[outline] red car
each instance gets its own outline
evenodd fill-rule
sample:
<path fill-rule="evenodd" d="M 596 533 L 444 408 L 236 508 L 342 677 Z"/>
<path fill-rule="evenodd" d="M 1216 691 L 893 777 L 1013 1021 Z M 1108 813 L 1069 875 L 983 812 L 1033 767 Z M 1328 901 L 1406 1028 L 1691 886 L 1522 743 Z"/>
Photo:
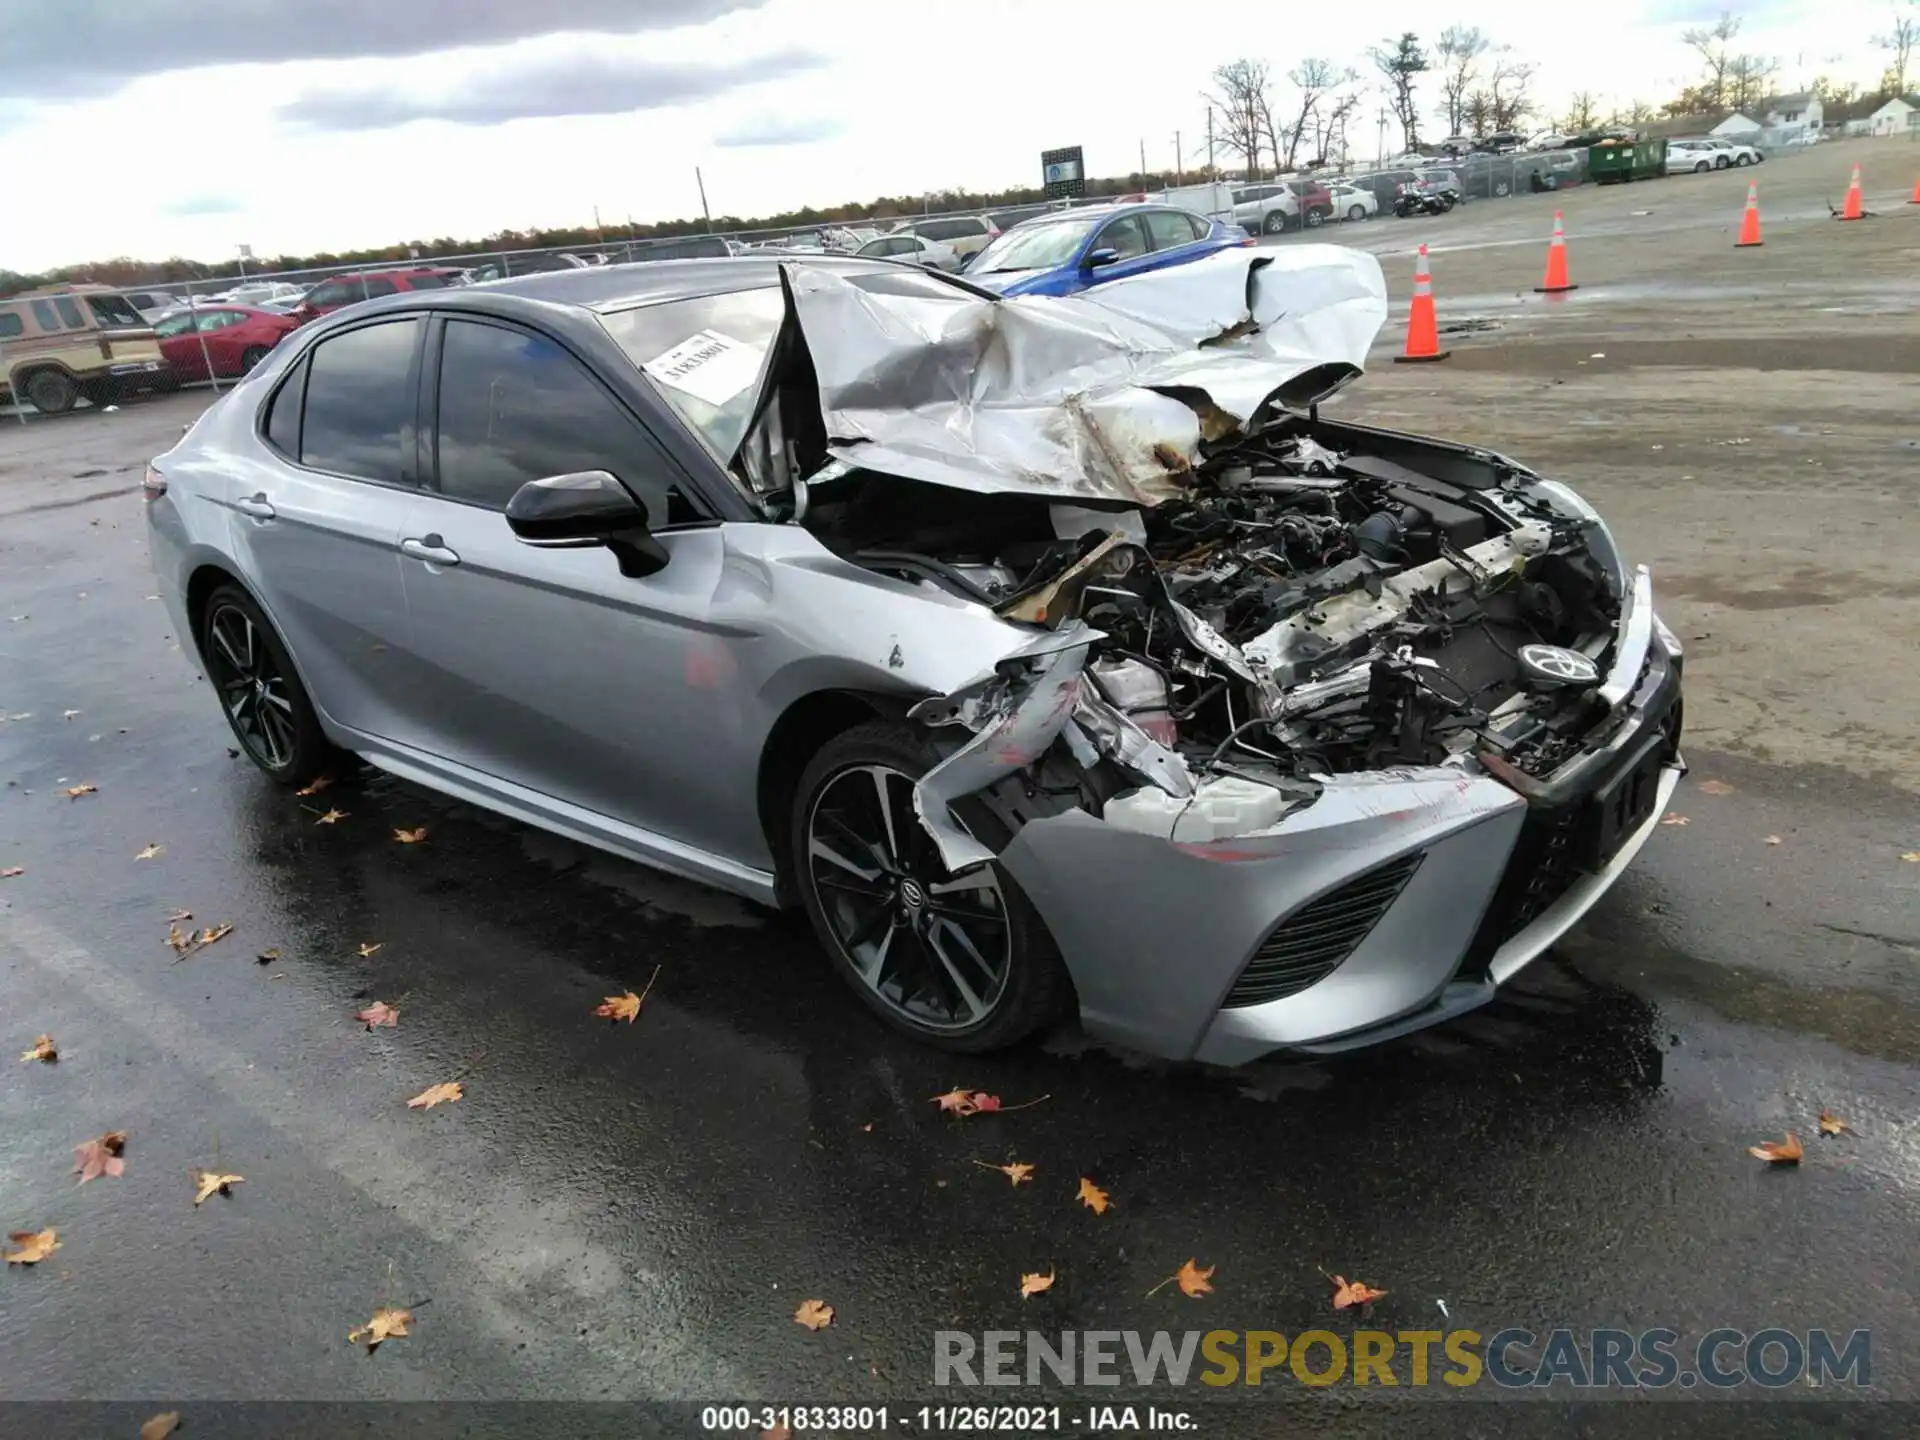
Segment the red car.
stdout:
<path fill-rule="evenodd" d="M 232 378 L 251 372 L 281 338 L 298 327 L 292 317 L 245 305 L 221 304 L 182 309 L 159 319 L 153 326 L 162 353 L 180 381 L 208 380 L 210 360 L 213 377 Z"/>
<path fill-rule="evenodd" d="M 390 271 L 362 272 L 332 277 L 317 284 L 289 314 L 298 325 L 358 301 L 408 290 L 436 289 L 464 282 L 464 271 L 449 267 L 416 266 Z"/>

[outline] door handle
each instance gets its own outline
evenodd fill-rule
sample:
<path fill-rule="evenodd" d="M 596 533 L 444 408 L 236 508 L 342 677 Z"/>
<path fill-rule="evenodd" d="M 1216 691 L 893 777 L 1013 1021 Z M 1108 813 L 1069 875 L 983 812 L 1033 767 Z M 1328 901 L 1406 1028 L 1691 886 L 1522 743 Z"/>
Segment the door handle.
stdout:
<path fill-rule="evenodd" d="M 403 554 L 427 563 L 445 566 L 454 566 L 460 563 L 459 555 L 445 545 L 442 536 L 437 533 L 430 533 L 423 537 L 410 537 L 401 539 L 400 548 Z"/>
<path fill-rule="evenodd" d="M 277 511 L 262 492 L 248 497 L 242 497 L 234 502 L 235 508 L 242 513 L 257 519 L 266 520 L 276 518 Z"/>

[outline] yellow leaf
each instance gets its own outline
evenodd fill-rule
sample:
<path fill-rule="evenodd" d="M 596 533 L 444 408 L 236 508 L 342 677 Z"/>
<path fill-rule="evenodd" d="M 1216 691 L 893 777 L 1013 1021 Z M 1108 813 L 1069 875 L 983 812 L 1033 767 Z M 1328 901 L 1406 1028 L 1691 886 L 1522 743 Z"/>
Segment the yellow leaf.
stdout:
<path fill-rule="evenodd" d="M 453 1081 L 434 1085 L 407 1101 L 408 1108 L 432 1108 L 441 1103 L 449 1103 L 462 1099 L 464 1094 L 461 1082 Z"/>
<path fill-rule="evenodd" d="M 408 1326 L 414 1318 L 410 1310 L 402 1308 L 384 1307 L 376 1310 L 367 1324 L 351 1332 L 347 1338 L 350 1343 L 358 1343 L 363 1336 L 367 1338 L 367 1348 L 370 1353 L 385 1340 L 392 1338 L 406 1338 L 409 1334 Z"/>
<path fill-rule="evenodd" d="M 1691 823 L 1689 818 L 1683 815 L 1675 814 L 1668 814 L 1659 822 L 1664 826 L 1685 826 Z"/>
<path fill-rule="evenodd" d="M 244 1176 L 197 1169 L 190 1176 L 196 1188 L 194 1203 L 196 1207 L 215 1194 L 231 1196 L 230 1186 L 244 1181 Z"/>
<path fill-rule="evenodd" d="M 306 786 L 295 791 L 296 796 L 303 797 L 309 797 L 317 794 L 329 787 L 333 782 L 333 777 L 329 775 L 321 775 Z"/>
<path fill-rule="evenodd" d="M 143 1423 L 139 1432 L 139 1440 L 165 1440 L 180 1424 L 180 1412 L 163 1412 L 153 1416 Z"/>
<path fill-rule="evenodd" d="M 150 860 L 158 858 L 164 853 L 164 845 L 157 843 L 150 843 L 133 857 L 137 860 Z"/>
<path fill-rule="evenodd" d="M 958 1087 L 953 1090 L 931 1098 L 932 1103 L 936 1103 L 944 1112 L 966 1115 L 972 1112 L 971 1093 L 963 1087 Z"/>
<path fill-rule="evenodd" d="M 65 788 L 63 793 L 70 798 L 76 798 L 97 793 L 97 788 L 94 784 L 85 783 Z"/>
<path fill-rule="evenodd" d="M 1823 1110 L 1818 1117 L 1818 1123 L 1821 1133 L 1827 1135 L 1837 1135 L 1852 1129 L 1849 1122 Z"/>
<path fill-rule="evenodd" d="M 1087 1177 L 1081 1177 L 1077 1194 L 1078 1200 L 1097 1214 L 1104 1214 L 1110 1204 L 1109 1194 Z"/>
<path fill-rule="evenodd" d="M 19 1248 L 7 1251 L 1 1257 L 8 1264 L 32 1265 L 43 1261 L 55 1251 L 62 1247 L 55 1229 L 49 1228 L 37 1232 L 23 1231 L 9 1232 L 9 1239 Z"/>
<path fill-rule="evenodd" d="M 204 928 L 196 939 L 196 948 L 201 948 L 215 943 L 230 933 L 234 927 L 231 923 L 223 923 L 216 926 Z"/>
<path fill-rule="evenodd" d="M 1702 793 L 1714 795 L 1724 795 L 1733 792 L 1735 787 L 1726 782 L 1715 779 L 1709 779 L 1699 783 L 1695 788 Z"/>
<path fill-rule="evenodd" d="M 1900 857 L 1901 860 L 1909 863 L 1920 863 L 1920 851 L 1911 851 L 1903 853 Z"/>
<path fill-rule="evenodd" d="M 629 991 L 620 995 L 605 997 L 603 1003 L 596 1007 L 595 1014 L 615 1021 L 624 1020 L 631 1023 L 636 1019 L 640 1009 L 640 998 L 636 993 Z"/>
<path fill-rule="evenodd" d="M 1329 1277 L 1336 1288 L 1333 1298 L 1333 1308 L 1340 1310 L 1356 1305 L 1364 1306 L 1386 1295 L 1386 1291 L 1373 1288 L 1360 1281 L 1349 1281 L 1338 1275 Z"/>
<path fill-rule="evenodd" d="M 23 1062 L 39 1061 L 46 1063 L 53 1063 L 57 1061 L 58 1055 L 54 1042 L 49 1035 L 43 1034 L 36 1037 L 31 1047 L 19 1056 Z"/>
<path fill-rule="evenodd" d="M 820 1330 L 831 1324 L 835 1313 L 833 1307 L 817 1299 L 807 1299 L 800 1304 L 793 1317 L 795 1322 L 811 1330 Z"/>
<path fill-rule="evenodd" d="M 1052 1268 L 1044 1275 L 1037 1272 L 1021 1275 L 1020 1294 L 1023 1299 L 1048 1290 L 1054 1283 L 1057 1276 Z"/>
<path fill-rule="evenodd" d="M 396 828 L 393 833 L 394 839 L 403 844 L 417 844 L 426 840 L 428 832 L 425 826 L 410 830 Z"/>
<path fill-rule="evenodd" d="M 1782 1142 L 1766 1142 L 1750 1147 L 1750 1155 L 1772 1164 L 1796 1165 L 1803 1158 L 1804 1150 L 1796 1135 L 1789 1131 Z"/>
<path fill-rule="evenodd" d="M 1217 1267 L 1198 1268 L 1195 1259 L 1189 1258 L 1173 1277 L 1183 1293 L 1194 1299 L 1211 1292 L 1213 1288 L 1209 1282 Z"/>
<path fill-rule="evenodd" d="M 1003 1165 L 995 1165 L 977 1160 L 972 1162 L 982 1167 L 998 1171 L 1008 1176 L 1011 1184 L 1015 1186 L 1025 1182 L 1030 1182 L 1035 1168 L 1035 1164 L 1023 1162 L 1015 1162 Z"/>
<path fill-rule="evenodd" d="M 344 818 L 348 818 L 350 812 L 341 811 L 335 808 L 331 808 L 319 816 L 315 823 L 319 825 L 334 825 Z"/>
<path fill-rule="evenodd" d="M 370 958 L 383 948 L 384 942 L 362 942 L 359 946 L 357 952 L 358 958 Z"/>

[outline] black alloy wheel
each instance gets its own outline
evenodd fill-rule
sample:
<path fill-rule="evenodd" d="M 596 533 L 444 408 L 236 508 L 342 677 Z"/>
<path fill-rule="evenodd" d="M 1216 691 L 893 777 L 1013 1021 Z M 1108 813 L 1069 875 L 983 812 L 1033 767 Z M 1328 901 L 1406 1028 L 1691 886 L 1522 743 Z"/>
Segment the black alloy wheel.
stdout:
<path fill-rule="evenodd" d="M 277 783 L 303 786 L 323 772 L 334 757 L 312 706 L 277 635 L 251 599 L 236 586 L 216 588 L 203 608 L 200 647 L 208 672 L 234 734 L 251 760 Z"/>
<path fill-rule="evenodd" d="M 1056 1014 L 1068 991 L 1059 956 L 1032 906 L 994 863 L 957 875 L 949 871 L 914 811 L 913 786 L 938 759 L 910 726 L 878 721 L 847 732 L 818 754 L 801 781 L 792 834 L 793 870 L 815 932 L 861 998 L 896 1029 L 944 1048 L 977 1052 L 1013 1043 Z M 991 814 L 963 805 L 969 826 L 985 840 L 1003 830 Z"/>

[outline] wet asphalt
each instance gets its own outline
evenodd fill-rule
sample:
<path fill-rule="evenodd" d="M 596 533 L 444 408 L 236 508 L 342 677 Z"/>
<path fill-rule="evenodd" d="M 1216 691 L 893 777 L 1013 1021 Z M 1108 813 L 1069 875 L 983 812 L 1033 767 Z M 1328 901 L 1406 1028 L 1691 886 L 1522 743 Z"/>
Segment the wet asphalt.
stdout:
<path fill-rule="evenodd" d="M 1353 1329 L 1329 1308 L 1328 1271 L 1387 1289 L 1370 1318 L 1384 1328 L 1872 1328 L 1876 1397 L 1919 1399 L 1914 1254 L 1920 1207 L 1920 980 L 1920 835 L 1913 796 L 1846 777 L 1694 753 L 1679 812 L 1587 924 L 1484 1013 L 1368 1054 L 1213 1071 L 1148 1062 L 1063 1032 L 1009 1056 L 958 1060 L 892 1038 L 831 975 L 800 925 L 368 772 L 305 800 L 275 790 L 233 753 L 213 699 L 152 598 L 135 468 L 27 495 L 0 520 L 0 865 L 25 871 L 0 882 L 0 1038 L 15 1053 L 50 1032 L 59 1064 L 0 1064 L 0 1229 L 59 1228 L 60 1252 L 0 1276 L 0 1399 L 121 1399 L 135 1412 L 243 1399 L 953 1401 L 929 1385 L 935 1329 Z M 1427 1433 L 1436 1412 L 1377 1392 L 1286 1385 L 1207 1413 L 1206 1434 Z M 1671 1433 L 1683 1413 L 1608 1402 L 1570 1408 L 1564 1391 L 1545 1403 L 1450 1410 L 1471 1433 Z M 1730 1434 L 1910 1433 L 1915 1412 L 1826 1405 L 1803 1389 L 1756 1410 L 1719 1408 Z M 125 1174 L 75 1186 L 71 1146 L 109 1129 L 128 1132 Z M 370 1357 L 345 1336 L 382 1304 L 412 1304 L 414 1332 Z M 958 1085 L 1031 1108 L 955 1120 L 930 1099 Z M 181 960 L 165 942 L 173 912 L 232 933 Z M 1746 1148 L 1791 1129 L 1809 1148 L 1798 1169 L 1768 1170 Z M 1215 1271 L 1204 1300 L 1153 1287 L 1190 1257 Z M 637 1024 L 597 1019 L 601 997 L 652 983 Z M 193 1206 L 190 1170 L 244 1174 L 231 1195 Z M 368 1032 L 352 1014 L 377 998 L 401 1010 L 398 1028 Z M 406 1098 L 458 1077 L 464 1100 L 417 1112 Z M 790 1318 L 808 1297 L 834 1306 L 834 1324 L 814 1334 Z M 1083 1175 L 1113 1196 L 1103 1217 L 1074 1202 Z M 1053 1289 L 1022 1302 L 1020 1275 L 1051 1269 Z M 1837 1140 L 1815 1135 L 1823 1109 L 1854 1126 Z M 1019 1187 L 989 1166 L 1034 1164 Z M 658 1433 L 696 1433 L 691 1410 Z"/>

